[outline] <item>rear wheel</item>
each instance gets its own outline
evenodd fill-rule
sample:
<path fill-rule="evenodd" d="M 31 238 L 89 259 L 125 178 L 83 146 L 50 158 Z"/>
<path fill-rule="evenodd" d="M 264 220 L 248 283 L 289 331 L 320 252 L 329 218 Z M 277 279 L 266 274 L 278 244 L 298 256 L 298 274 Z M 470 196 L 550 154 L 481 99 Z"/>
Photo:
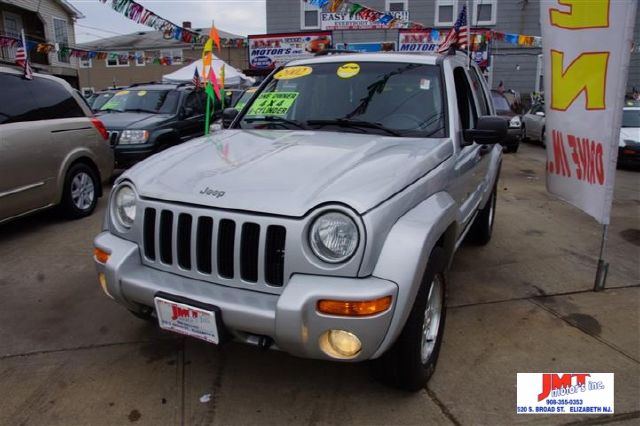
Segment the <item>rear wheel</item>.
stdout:
<path fill-rule="evenodd" d="M 65 178 L 64 189 L 61 206 L 63 212 L 68 218 L 75 219 L 84 217 L 90 215 L 96 207 L 99 181 L 93 169 L 85 163 L 77 163 L 70 168 Z"/>
<path fill-rule="evenodd" d="M 372 362 L 372 373 L 375 378 L 389 385 L 410 391 L 416 391 L 424 387 L 434 372 L 442 341 L 446 311 L 444 306 L 446 285 L 444 272 L 446 265 L 444 250 L 437 246 L 432 252 L 412 309 L 405 325 L 399 337 L 392 347 L 378 359 Z"/>

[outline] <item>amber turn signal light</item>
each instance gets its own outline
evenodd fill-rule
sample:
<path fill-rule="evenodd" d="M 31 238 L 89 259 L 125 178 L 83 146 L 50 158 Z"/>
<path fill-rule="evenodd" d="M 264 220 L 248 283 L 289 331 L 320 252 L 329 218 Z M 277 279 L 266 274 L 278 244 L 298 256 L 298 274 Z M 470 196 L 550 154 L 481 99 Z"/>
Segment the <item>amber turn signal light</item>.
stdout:
<path fill-rule="evenodd" d="M 101 263 L 106 264 L 110 256 L 110 254 L 98 248 L 94 248 L 94 256 L 97 261 Z"/>
<path fill-rule="evenodd" d="M 321 313 L 332 315 L 349 316 L 354 316 L 358 317 L 374 315 L 387 310 L 391 306 L 392 296 L 386 296 L 378 299 L 367 301 L 350 301 L 328 300 L 320 300 L 317 304 L 317 310 Z"/>

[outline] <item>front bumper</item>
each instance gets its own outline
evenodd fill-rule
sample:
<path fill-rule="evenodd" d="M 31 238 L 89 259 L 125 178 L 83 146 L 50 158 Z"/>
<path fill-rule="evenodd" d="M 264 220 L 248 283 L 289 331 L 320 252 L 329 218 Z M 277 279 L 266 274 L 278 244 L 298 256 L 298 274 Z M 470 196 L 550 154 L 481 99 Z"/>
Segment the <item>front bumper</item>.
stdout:
<path fill-rule="evenodd" d="M 522 135 L 522 129 L 520 128 L 513 128 L 509 127 L 508 129 L 506 138 L 503 140 L 502 145 L 505 146 L 513 146 L 517 145 L 521 141 Z"/>
<path fill-rule="evenodd" d="M 111 254 L 106 264 L 96 262 L 98 272 L 106 274 L 108 293 L 119 303 L 136 313 L 154 307 L 154 297 L 161 292 L 216 306 L 221 310 L 223 327 L 234 339 L 245 343 L 258 344 L 267 337 L 273 340 L 275 347 L 298 357 L 334 360 L 319 349 L 319 339 L 324 332 L 331 329 L 346 330 L 358 336 L 362 344 L 362 350 L 357 356 L 345 361 L 359 361 L 370 359 L 382 343 L 393 317 L 398 288 L 394 282 L 373 277 L 361 278 L 351 278 L 295 274 L 288 281 L 280 294 L 270 294 L 225 286 L 171 274 L 142 265 L 138 245 L 104 231 L 96 237 L 95 246 Z M 394 303 L 387 311 L 368 317 L 346 317 L 321 314 L 316 311 L 317 302 L 322 299 L 347 300 L 371 300 L 379 298 L 392 295 Z"/>
<path fill-rule="evenodd" d="M 115 162 L 118 167 L 127 167 L 145 159 L 155 153 L 156 147 L 154 143 L 148 143 L 144 144 L 118 145 L 113 145 Z"/>

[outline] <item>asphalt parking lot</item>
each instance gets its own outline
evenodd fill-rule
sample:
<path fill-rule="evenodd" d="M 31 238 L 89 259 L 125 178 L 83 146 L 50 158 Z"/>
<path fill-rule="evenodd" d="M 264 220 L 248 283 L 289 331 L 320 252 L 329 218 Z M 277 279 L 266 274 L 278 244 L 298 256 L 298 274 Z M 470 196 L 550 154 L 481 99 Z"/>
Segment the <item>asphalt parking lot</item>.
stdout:
<path fill-rule="evenodd" d="M 384 387 L 370 379 L 365 365 L 341 364 L 298 359 L 283 353 L 230 344 L 220 347 L 166 333 L 135 318 L 101 293 L 92 260 L 92 239 L 99 231 L 107 199 L 100 200 L 97 213 L 86 219 L 69 223 L 48 212 L 0 226 L 0 424 L 70 425 L 81 424 L 386 424 L 602 424 L 639 424 L 640 408 L 640 171 L 618 170 L 607 254 L 611 263 L 606 292 L 591 292 L 600 239 L 600 227 L 583 213 L 546 193 L 544 185 L 544 152 L 542 147 L 524 144 L 518 153 L 507 155 L 503 164 L 494 237 L 487 247 L 462 246 L 449 275 L 447 324 L 438 367 L 426 390 L 412 395 Z M 516 372 L 615 372 L 615 414 L 606 416 L 564 415 L 516 415 Z"/>

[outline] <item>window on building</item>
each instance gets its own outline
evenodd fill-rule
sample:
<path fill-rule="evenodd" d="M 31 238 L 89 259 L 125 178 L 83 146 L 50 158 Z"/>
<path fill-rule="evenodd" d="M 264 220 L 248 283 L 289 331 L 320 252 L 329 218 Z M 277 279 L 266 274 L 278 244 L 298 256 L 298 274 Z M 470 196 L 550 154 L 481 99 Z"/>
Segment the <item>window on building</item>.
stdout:
<path fill-rule="evenodd" d="M 496 25 L 497 9 L 497 0 L 473 0 L 473 18 L 472 25 Z"/>
<path fill-rule="evenodd" d="M 454 22 L 457 17 L 458 4 L 458 0 L 436 0 L 435 21 L 435 26 L 453 26 Z"/>
<path fill-rule="evenodd" d="M 129 56 L 128 52 L 114 52 L 109 54 L 108 58 L 106 60 L 106 67 L 125 67 L 129 66 Z"/>
<path fill-rule="evenodd" d="M 57 55 L 59 62 L 70 63 L 70 52 L 64 48 L 69 47 L 68 29 L 68 25 L 66 20 L 53 17 L 53 24 L 55 41 L 58 45 L 59 50 Z"/>
<path fill-rule="evenodd" d="M 92 66 L 92 59 L 82 59 L 82 57 L 79 61 L 79 67 L 82 68 L 91 68 Z"/>
<path fill-rule="evenodd" d="M 409 10 L 408 9 L 408 0 L 386 0 L 385 11 L 397 12 L 401 12 Z"/>
<path fill-rule="evenodd" d="M 183 53 L 181 49 L 165 49 L 160 51 L 160 57 L 166 61 L 169 61 L 171 65 L 183 64 Z"/>
<path fill-rule="evenodd" d="M 301 0 L 301 29 L 316 29 L 320 28 L 320 15 L 321 11 L 317 6 L 309 4 L 306 0 Z"/>
<path fill-rule="evenodd" d="M 136 66 L 145 66 L 145 52 L 141 51 L 136 51 L 135 54 L 135 62 Z"/>

